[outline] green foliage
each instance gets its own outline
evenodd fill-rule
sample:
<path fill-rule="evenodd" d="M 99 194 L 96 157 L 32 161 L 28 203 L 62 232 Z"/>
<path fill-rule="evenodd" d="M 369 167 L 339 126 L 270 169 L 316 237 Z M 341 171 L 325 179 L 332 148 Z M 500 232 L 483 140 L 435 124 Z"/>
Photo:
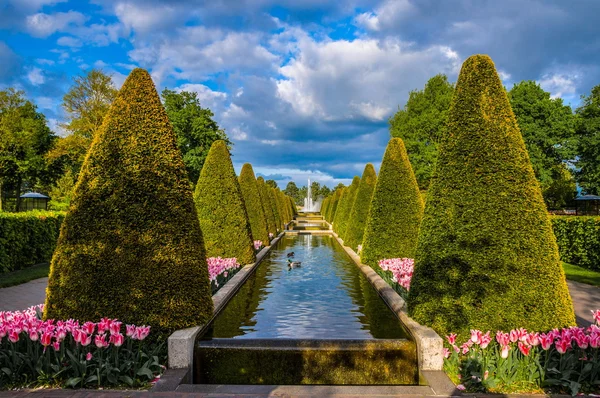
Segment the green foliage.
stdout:
<path fill-rule="evenodd" d="M 445 75 L 440 74 L 430 78 L 423 90 L 415 90 L 410 92 L 408 100 L 403 109 L 401 109 L 389 120 L 391 137 L 400 137 L 404 142 L 420 188 L 427 189 L 436 162 L 440 138 L 444 135 L 448 110 L 454 89 L 453 84 L 449 83 Z"/>
<path fill-rule="evenodd" d="M 567 279 L 595 286 L 600 286 L 600 272 L 591 270 L 574 265 L 563 262 L 563 268 Z"/>
<path fill-rule="evenodd" d="M 340 222 L 341 216 L 341 209 L 344 205 L 347 200 L 348 196 L 349 188 L 345 188 L 341 190 L 341 193 L 338 201 L 336 210 L 335 214 L 333 218 L 333 223 L 334 229 L 335 231 L 335 226 Z"/>
<path fill-rule="evenodd" d="M 283 216 L 279 208 L 279 203 L 277 193 L 275 188 L 269 186 L 265 183 L 270 199 L 271 204 L 273 213 L 275 218 L 277 231 L 281 231 L 283 224 Z"/>
<path fill-rule="evenodd" d="M 257 185 L 259 192 L 261 202 L 265 216 L 267 225 L 268 232 L 275 234 L 277 233 L 277 223 L 273 207 L 272 199 L 264 180 L 263 177 L 257 177 Z"/>
<path fill-rule="evenodd" d="M 333 223 L 340 197 L 341 197 L 342 191 L 347 188 L 343 186 L 338 188 L 337 188 L 332 195 L 332 199 L 329 206 L 328 205 L 327 216 L 327 220 L 331 223 Z"/>
<path fill-rule="evenodd" d="M 297 210 L 295 202 L 293 198 L 289 196 L 287 196 L 287 200 L 288 200 L 291 211 L 292 217 L 296 215 L 297 215 Z"/>
<path fill-rule="evenodd" d="M 48 204 L 48 209 L 51 210 L 64 211 L 68 210 L 71 200 L 75 184 L 76 183 L 75 178 L 71 170 L 67 170 L 64 175 L 59 178 L 51 190 L 49 195 L 51 199 Z"/>
<path fill-rule="evenodd" d="M 578 183 L 582 188 L 584 193 L 597 195 L 600 194 L 600 95 L 600 85 L 596 85 L 592 90 L 590 95 L 583 98 L 582 104 L 576 111 L 579 118 L 576 129 L 578 140 L 577 160 L 576 165 L 578 169 L 576 177 Z"/>
<path fill-rule="evenodd" d="M 379 260 L 387 258 L 414 258 L 416 250 L 418 235 L 424 207 L 416 180 L 403 143 L 400 138 L 392 138 L 388 144 L 382 162 L 380 171 L 374 191 L 368 216 L 362 245 L 361 262 L 376 268 Z"/>
<path fill-rule="evenodd" d="M 265 181 L 266 185 L 272 188 L 278 188 L 278 186 L 275 180 L 271 179 Z"/>
<path fill-rule="evenodd" d="M 92 144 L 81 170 L 69 210 L 62 225 L 57 247 L 52 259 L 44 318 L 89 320 L 94 322 L 102 317 L 117 318 L 125 323 L 150 325 L 158 338 L 175 330 L 204 323 L 211 317 L 213 308 L 203 241 L 190 186 L 173 131 L 150 76 L 145 70 L 137 68 L 132 71 L 121 88 Z"/>
<path fill-rule="evenodd" d="M 552 216 L 551 219 L 559 250 L 561 260 L 565 262 L 583 267 L 589 269 L 600 271 L 600 217 L 584 216 Z"/>
<path fill-rule="evenodd" d="M 331 200 L 331 196 L 327 196 L 323 201 L 321 205 L 320 214 L 325 218 L 326 215 L 328 210 L 329 205 Z"/>
<path fill-rule="evenodd" d="M 194 197 L 206 248 L 207 257 L 219 257 L 230 258 L 235 257 L 241 265 L 254 263 L 256 258 L 254 252 L 250 224 L 239 182 L 236 176 L 226 142 L 218 140 L 213 143 L 206 159 L 196 186 Z"/>
<path fill-rule="evenodd" d="M 341 239 L 344 239 L 346 230 L 349 223 L 349 219 L 351 210 L 354 203 L 360 182 L 360 178 L 355 175 L 352 181 L 345 196 L 345 200 L 338 205 L 338 209 L 336 213 L 339 213 L 339 217 L 335 217 L 338 219 L 333 227 L 335 231 Z"/>
<path fill-rule="evenodd" d="M 543 196 L 548 208 L 551 209 L 562 209 L 568 206 L 570 206 L 577 195 L 577 187 L 575 179 L 572 173 L 564 163 L 555 167 L 552 171 L 552 180 L 549 186 L 545 187 L 543 191 Z"/>
<path fill-rule="evenodd" d="M 243 165 L 239 178 L 239 182 L 247 213 L 251 228 L 252 236 L 253 240 L 261 240 L 265 245 L 269 242 L 268 237 L 267 222 L 260 196 L 257 182 L 251 164 L 247 163 Z"/>
<path fill-rule="evenodd" d="M 276 192 L 278 203 L 278 208 L 281 215 L 282 220 L 282 224 L 286 224 L 287 223 L 291 220 L 291 216 L 289 207 L 286 202 L 285 198 L 285 194 L 280 190 L 276 188 Z"/>
<path fill-rule="evenodd" d="M 301 195 L 300 189 L 297 186 L 294 181 L 290 181 L 286 186 L 285 190 L 284 191 L 286 195 L 290 196 L 294 200 L 296 204 L 301 205 L 303 205 L 303 201 L 305 196 Z"/>
<path fill-rule="evenodd" d="M 454 332 L 466 337 L 470 329 L 491 330 L 509 330 L 522 327 L 532 331 L 541 331 L 575 324 L 572 302 L 567 287 L 549 217 L 512 109 L 491 58 L 484 55 L 476 55 L 467 59 L 462 67 L 448 117 L 448 136 L 441 142 L 439 157 L 429 190 L 421 229 L 408 301 L 409 314 L 418 322 L 431 326 L 442 335 Z"/>
<path fill-rule="evenodd" d="M 365 168 L 357 190 L 355 199 L 350 212 L 347 228 L 344 237 L 344 244 L 356 250 L 358 245 L 362 244 L 365 227 L 371 204 L 373 194 L 377 179 L 376 173 L 372 164 L 368 163 Z"/>
<path fill-rule="evenodd" d="M 64 212 L 40 211 L 29 211 L 31 212 L 14 213 L 0 212 L 0 274 L 30 267 L 36 264 L 49 262 L 51 260 L 64 216 Z"/>
<path fill-rule="evenodd" d="M 228 138 L 224 130 L 220 128 L 214 119 L 214 115 L 210 109 L 202 107 L 196 93 L 184 91 L 178 92 L 165 88 L 161 94 L 167 114 L 177 137 L 177 144 L 182 153 L 184 163 L 186 167 L 190 182 L 194 184 L 198 181 L 202 168 L 212 144 L 218 140 L 223 140 L 227 145 L 228 149 L 231 149 L 232 143 Z"/>
<path fill-rule="evenodd" d="M 19 285 L 36 279 L 48 277 L 50 268 L 48 262 L 47 262 L 19 270 L 3 274 L 0 280 L 0 288 L 1 288 Z"/>

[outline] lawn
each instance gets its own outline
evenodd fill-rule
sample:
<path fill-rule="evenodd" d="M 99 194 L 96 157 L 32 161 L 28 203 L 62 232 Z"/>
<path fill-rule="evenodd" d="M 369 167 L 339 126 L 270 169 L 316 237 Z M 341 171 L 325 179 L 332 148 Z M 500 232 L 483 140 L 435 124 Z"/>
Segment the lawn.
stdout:
<path fill-rule="evenodd" d="M 563 263 L 563 266 L 567 279 L 596 286 L 600 286 L 600 272 L 593 271 L 588 269 L 566 263 Z"/>
<path fill-rule="evenodd" d="M 49 264 L 41 264 L 35 266 L 12 272 L 6 274 L 0 275 L 0 288 L 2 288 L 17 285 L 36 279 L 46 277 L 49 275 Z"/>

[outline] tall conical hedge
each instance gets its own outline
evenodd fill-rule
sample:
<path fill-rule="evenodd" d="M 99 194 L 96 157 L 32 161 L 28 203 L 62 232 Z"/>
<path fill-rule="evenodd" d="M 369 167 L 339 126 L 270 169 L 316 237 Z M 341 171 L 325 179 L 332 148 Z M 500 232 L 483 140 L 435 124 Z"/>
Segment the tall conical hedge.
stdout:
<path fill-rule="evenodd" d="M 229 151 L 224 141 L 218 139 L 212 145 L 207 156 L 199 177 L 194 196 L 201 227 L 204 235 L 206 249 L 208 257 L 214 257 L 237 258 L 238 262 L 243 265 L 255 262 L 255 257 L 250 224 L 240 186 L 234 170 Z"/>
<path fill-rule="evenodd" d="M 149 74 L 144 69 L 134 69 L 123 84 L 88 152 L 75 188 L 70 208 L 62 225 L 59 240 L 52 260 L 45 309 L 45 318 L 67 319 L 72 318 L 82 321 L 96 321 L 103 317 L 116 318 L 127 323 L 152 325 L 154 336 L 166 335 L 174 330 L 204 323 L 212 316 L 213 307 L 203 240 L 184 163 L 176 142 L 176 138 Z"/>
<path fill-rule="evenodd" d="M 241 190 L 249 220 L 253 239 L 256 240 L 261 240 L 265 245 L 269 242 L 268 237 L 267 224 L 264 211 L 259 192 L 257 183 L 252 166 L 249 163 L 245 163 L 242 167 L 239 178 L 239 181 Z"/>
<path fill-rule="evenodd" d="M 278 197 L 276 193 L 276 189 L 271 187 L 267 186 L 267 189 L 270 196 L 271 202 L 272 207 L 276 222 L 277 230 L 278 231 L 282 230 L 283 221 L 282 220 L 282 214 L 280 213 L 279 206 Z"/>
<path fill-rule="evenodd" d="M 268 229 L 268 232 L 275 234 L 277 233 L 277 224 L 273 210 L 271 198 L 269 192 L 267 191 L 268 187 L 266 185 L 263 177 L 257 177 L 257 185 L 259 192 L 261 201 L 265 215 L 266 220 Z"/>
<path fill-rule="evenodd" d="M 426 207 L 419 238 L 415 268 L 408 300 L 410 314 L 417 321 L 431 326 L 443 335 L 453 331 L 467 337 L 469 329 L 506 330 L 522 327 L 532 331 L 543 331 L 575 324 L 574 314 L 549 217 L 509 100 L 491 59 L 483 54 L 467 58 L 461 69 L 448 117 L 447 137 L 441 142 L 437 164 L 428 193 Z"/>
<path fill-rule="evenodd" d="M 389 142 L 384 155 L 375 187 L 367 220 L 362 244 L 361 261 L 365 264 L 376 267 L 379 260 L 386 258 L 414 258 L 418 239 L 419 228 L 423 215 L 424 206 L 414 173 L 410 163 L 403 141 L 399 138 L 392 138 Z"/>
<path fill-rule="evenodd" d="M 323 217 L 325 220 L 328 208 L 331 198 L 331 196 L 327 196 L 323 201 L 321 206 L 320 213 Z"/>
<path fill-rule="evenodd" d="M 332 194 L 332 198 L 327 211 L 327 220 L 331 223 L 333 223 L 333 219 L 336 211 L 337 210 L 337 206 L 341 192 L 341 188 L 337 188 Z"/>
<path fill-rule="evenodd" d="M 337 205 L 336 212 L 334 216 L 333 217 L 333 227 L 335 231 L 335 226 L 337 225 L 340 220 L 341 214 L 341 209 L 344 205 L 344 203 L 347 199 L 349 189 L 347 187 L 343 189 L 342 188 L 341 192 Z"/>
<path fill-rule="evenodd" d="M 362 243 L 366 223 L 377 178 L 373 164 L 368 163 L 365 167 L 350 214 L 346 232 L 345 231 L 344 244 L 356 250 L 358 246 Z"/>
<path fill-rule="evenodd" d="M 355 200 L 358 189 L 360 182 L 360 178 L 357 176 L 355 176 L 352 181 L 345 196 L 344 202 L 338 206 L 338 210 L 337 210 L 340 214 L 334 228 L 335 231 L 341 239 L 344 239 L 345 234 L 347 227 L 351 209 Z"/>
<path fill-rule="evenodd" d="M 288 196 L 287 195 L 287 200 L 288 200 L 291 211 L 293 216 L 297 215 L 297 210 L 296 205 L 292 197 Z"/>

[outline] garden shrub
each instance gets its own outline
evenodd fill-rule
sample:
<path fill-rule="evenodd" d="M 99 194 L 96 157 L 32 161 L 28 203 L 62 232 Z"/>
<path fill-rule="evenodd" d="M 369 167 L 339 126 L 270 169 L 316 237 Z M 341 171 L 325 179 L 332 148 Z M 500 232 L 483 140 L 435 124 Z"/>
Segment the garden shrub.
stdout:
<path fill-rule="evenodd" d="M 282 215 L 280 212 L 279 205 L 278 196 L 276 192 L 276 189 L 272 187 L 266 186 L 268 192 L 270 197 L 271 204 L 275 219 L 277 228 L 277 232 L 278 231 L 282 230 L 283 221 L 282 220 Z"/>
<path fill-rule="evenodd" d="M 284 224 L 289 222 L 290 218 L 289 209 L 287 205 L 286 204 L 285 195 L 281 190 L 277 189 L 276 190 L 279 206 L 280 211 L 282 215 L 282 221 Z"/>
<path fill-rule="evenodd" d="M 0 274 L 26 268 L 37 264 L 50 262 L 57 242 L 61 224 L 65 216 L 65 212 L 45 211 L 29 211 L 31 212 L 12 213 L 0 212 Z"/>
<path fill-rule="evenodd" d="M 117 318 L 124 322 L 151 325 L 158 337 L 179 329 L 205 323 L 212 315 L 213 309 L 202 233 L 199 225 L 190 185 L 175 135 L 148 71 L 137 68 L 130 73 L 112 104 L 101 128 L 94 138 L 83 165 L 74 191 L 70 207 L 62 224 L 56 250 L 51 262 L 44 317 L 67 320 L 71 318 L 94 322 L 102 317 Z"/>
<path fill-rule="evenodd" d="M 380 172 L 375 187 L 367 220 L 362 244 L 361 259 L 363 263 L 375 268 L 379 260 L 393 258 L 407 258 L 414 259 L 417 243 L 419 229 L 423 214 L 423 204 L 418 186 L 404 144 L 400 138 L 392 138 L 389 142 L 382 161 Z"/>
<path fill-rule="evenodd" d="M 259 192 L 261 203 L 263 206 L 263 208 L 269 233 L 277 234 L 277 224 L 270 195 L 267 189 L 268 189 L 263 178 L 264 177 L 257 177 L 257 185 Z"/>
<path fill-rule="evenodd" d="M 326 221 L 326 215 L 329 204 L 331 200 L 331 196 L 326 196 L 328 197 L 324 198 L 321 206 L 320 213 Z"/>
<path fill-rule="evenodd" d="M 476 55 L 467 59 L 462 67 L 449 111 L 447 134 L 440 144 L 437 164 L 428 193 L 424 216 L 421 226 L 412 282 L 408 300 L 409 314 L 418 322 L 431 326 L 440 334 L 457 333 L 464 338 L 470 329 L 491 330 L 509 330 L 522 327 L 532 331 L 543 331 L 575 324 L 573 308 L 548 214 L 514 115 L 505 90 L 490 58 L 484 55 Z"/>
<path fill-rule="evenodd" d="M 249 220 L 253 239 L 268 242 L 268 233 L 265 215 L 258 188 L 258 185 L 252 167 L 249 163 L 243 165 L 240 173 L 239 180 L 241 190 Z"/>
<path fill-rule="evenodd" d="M 358 246 L 362 243 L 366 222 L 377 178 L 373 165 L 369 163 L 364 170 L 349 217 L 347 228 L 344 238 L 344 244 L 356 250 Z"/>
<path fill-rule="evenodd" d="M 347 200 L 347 197 L 348 187 L 347 187 L 343 189 L 342 188 L 341 193 L 339 199 L 337 203 L 336 213 L 333 217 L 333 222 L 334 228 L 335 230 L 335 225 L 339 222 L 340 214 L 340 210 L 343 205 L 345 200 Z"/>
<path fill-rule="evenodd" d="M 206 248 L 207 257 L 236 258 L 240 264 L 245 265 L 256 261 L 250 224 L 240 186 L 234 170 L 229 151 L 226 144 L 223 140 L 217 140 L 211 146 L 198 180 L 194 197 Z"/>
<path fill-rule="evenodd" d="M 354 203 L 360 182 L 360 178 L 355 175 L 352 181 L 345 196 L 346 199 L 338 205 L 338 209 L 339 217 L 335 217 L 338 219 L 334 226 L 334 230 L 338 235 L 342 239 L 344 239 L 346 230 L 349 223 L 350 212 Z"/>
<path fill-rule="evenodd" d="M 347 188 L 343 187 L 345 188 L 338 188 L 333 194 L 331 203 L 328 209 L 328 221 L 333 224 L 338 205 L 342 192 Z"/>
<path fill-rule="evenodd" d="M 600 217 L 584 216 L 551 216 L 551 219 L 559 250 L 561 260 L 565 262 L 600 272 Z"/>

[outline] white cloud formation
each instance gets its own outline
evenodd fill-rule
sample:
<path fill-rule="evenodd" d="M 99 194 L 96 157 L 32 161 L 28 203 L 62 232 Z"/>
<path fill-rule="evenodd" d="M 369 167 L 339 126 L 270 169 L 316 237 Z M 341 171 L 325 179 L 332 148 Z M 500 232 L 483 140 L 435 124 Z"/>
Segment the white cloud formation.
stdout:
<path fill-rule="evenodd" d="M 65 31 L 65 29 L 71 26 L 78 26 L 84 24 L 87 19 L 82 13 L 75 11 L 70 11 L 66 12 L 59 12 L 52 14 L 39 13 L 32 15 L 26 17 L 26 29 L 33 37 L 45 38 L 56 32 Z"/>
<path fill-rule="evenodd" d="M 45 80 L 46 80 L 44 75 L 41 69 L 36 67 L 32 67 L 27 73 L 27 78 L 32 85 L 37 86 L 43 84 L 44 84 Z"/>
<path fill-rule="evenodd" d="M 545 90 L 551 93 L 551 98 L 564 97 L 571 97 L 575 95 L 580 76 L 576 73 L 571 74 L 564 72 L 559 72 L 557 73 L 552 73 L 544 74 L 539 82 L 541 87 Z"/>
<path fill-rule="evenodd" d="M 74 37 L 68 36 L 62 36 L 64 37 L 60 37 L 57 41 L 57 45 L 61 46 L 70 47 L 81 47 L 82 43 L 80 39 Z"/>

